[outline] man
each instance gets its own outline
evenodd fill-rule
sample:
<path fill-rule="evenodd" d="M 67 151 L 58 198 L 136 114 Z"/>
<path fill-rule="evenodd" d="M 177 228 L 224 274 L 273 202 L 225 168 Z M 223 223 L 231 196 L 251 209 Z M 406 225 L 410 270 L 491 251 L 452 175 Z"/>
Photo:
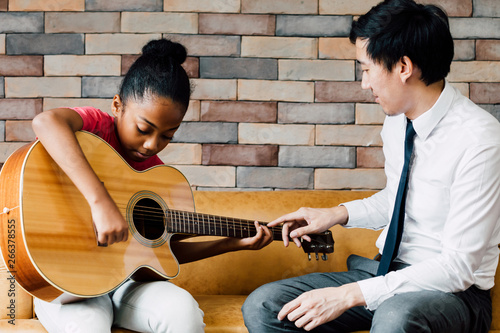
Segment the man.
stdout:
<path fill-rule="evenodd" d="M 269 226 L 284 223 L 283 232 L 290 235 L 298 246 L 303 235 L 326 230 L 337 224 L 347 227 L 384 228 L 377 242 L 381 256 L 380 260 L 351 256 L 348 260 L 348 272 L 318 273 L 271 283 L 259 288 L 250 295 L 242 309 L 247 327 L 251 333 L 303 331 L 342 332 L 361 330 L 384 333 L 397 332 L 488 332 L 491 322 L 491 302 L 489 291 L 493 285 L 498 260 L 500 237 L 500 125 L 496 119 L 463 96 L 445 80 L 453 57 L 453 43 L 446 14 L 436 6 L 416 4 L 413 0 L 385 0 L 353 23 L 349 40 L 356 45 L 356 56 L 363 72 L 362 88 L 370 90 L 387 115 L 381 135 L 383 140 L 387 181 L 386 188 L 369 198 L 326 209 L 303 208 L 274 220 Z"/>

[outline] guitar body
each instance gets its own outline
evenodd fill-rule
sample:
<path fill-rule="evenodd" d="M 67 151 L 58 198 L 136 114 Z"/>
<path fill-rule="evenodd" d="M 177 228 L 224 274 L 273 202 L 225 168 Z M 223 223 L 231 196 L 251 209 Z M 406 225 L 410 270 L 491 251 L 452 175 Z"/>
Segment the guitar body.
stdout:
<path fill-rule="evenodd" d="M 53 160 L 38 141 L 19 149 L 6 161 L 0 174 L 0 211 L 5 207 L 11 211 L 1 214 L 0 239 L 3 259 L 7 268 L 25 290 L 34 296 L 47 301 L 62 299 L 69 295 L 79 298 L 96 297 L 113 291 L 130 277 L 141 280 L 153 280 L 174 278 L 179 272 L 179 265 L 170 248 L 171 235 L 165 228 L 165 211 L 172 209 L 194 212 L 194 203 L 190 186 L 185 177 L 176 169 L 168 166 L 157 166 L 142 172 L 135 171 L 104 141 L 95 135 L 85 132 L 76 132 L 77 138 L 90 164 L 116 203 L 129 225 L 130 234 L 128 240 L 105 247 L 98 246 L 89 205 L 77 188 Z M 144 207 L 151 211 L 157 211 L 152 228 L 147 224 L 149 216 L 144 217 Z M 66 163 L 72 163 L 70 155 Z"/>

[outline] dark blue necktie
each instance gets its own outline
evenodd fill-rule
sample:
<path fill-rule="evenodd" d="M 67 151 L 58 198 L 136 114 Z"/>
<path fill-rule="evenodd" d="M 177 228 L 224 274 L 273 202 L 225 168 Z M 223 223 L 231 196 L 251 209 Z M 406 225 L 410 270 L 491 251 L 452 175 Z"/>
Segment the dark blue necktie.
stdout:
<path fill-rule="evenodd" d="M 396 197 L 394 209 L 384 247 L 382 257 L 378 268 L 377 275 L 385 275 L 389 271 L 391 263 L 397 255 L 402 236 L 405 213 L 405 206 L 408 178 L 409 165 L 413 149 L 415 132 L 412 122 L 407 119 L 407 124 L 405 142 L 405 147 L 404 164 Z"/>

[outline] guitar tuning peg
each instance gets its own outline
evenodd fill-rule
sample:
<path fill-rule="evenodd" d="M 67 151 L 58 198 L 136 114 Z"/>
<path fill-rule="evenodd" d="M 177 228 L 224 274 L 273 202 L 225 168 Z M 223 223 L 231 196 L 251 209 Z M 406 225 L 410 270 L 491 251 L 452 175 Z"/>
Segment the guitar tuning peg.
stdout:
<path fill-rule="evenodd" d="M 308 255 L 308 260 L 311 261 L 311 254 L 310 253 L 306 254 Z"/>
<path fill-rule="evenodd" d="M 328 257 L 327 257 L 326 253 L 323 253 L 322 257 L 321 257 L 323 261 L 327 261 Z"/>
<path fill-rule="evenodd" d="M 316 259 L 318 262 L 319 258 L 318 253 L 316 251 Z"/>

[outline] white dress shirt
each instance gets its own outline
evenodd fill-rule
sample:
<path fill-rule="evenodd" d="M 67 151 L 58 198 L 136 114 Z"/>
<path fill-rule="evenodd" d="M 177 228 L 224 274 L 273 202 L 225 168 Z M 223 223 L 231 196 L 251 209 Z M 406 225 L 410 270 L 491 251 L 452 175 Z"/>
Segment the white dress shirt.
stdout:
<path fill-rule="evenodd" d="M 412 266 L 381 276 L 358 282 L 366 301 L 368 309 L 374 310 L 385 300 L 398 293 L 426 290 L 437 290 L 447 292 L 459 292 L 473 285 L 485 290 L 490 289 L 494 284 L 494 276 L 498 262 L 500 237 L 500 123 L 487 112 L 477 106 L 446 81 L 444 90 L 433 107 L 413 121 L 416 134 L 409 178 L 403 235 L 397 259 Z M 358 227 L 376 229 L 385 228 L 376 243 L 382 254 L 403 164 L 406 121 L 405 114 L 386 118 L 381 134 L 384 143 L 385 171 L 387 178 L 386 188 L 369 198 L 343 204 L 349 211 L 348 227 Z"/>

